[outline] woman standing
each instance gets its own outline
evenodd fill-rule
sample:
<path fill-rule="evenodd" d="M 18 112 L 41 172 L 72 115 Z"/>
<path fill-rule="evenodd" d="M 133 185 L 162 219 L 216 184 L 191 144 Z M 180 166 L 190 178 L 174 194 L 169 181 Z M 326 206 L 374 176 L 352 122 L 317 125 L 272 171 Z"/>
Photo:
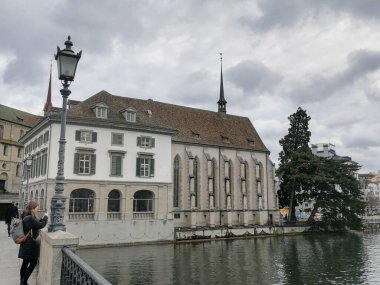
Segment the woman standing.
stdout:
<path fill-rule="evenodd" d="M 47 223 L 48 217 L 47 213 L 45 213 L 43 218 L 39 221 L 36 216 L 38 209 L 38 204 L 33 201 L 28 203 L 26 210 L 26 215 L 23 219 L 23 224 L 24 234 L 26 235 L 30 232 L 28 237 L 25 242 L 20 245 L 18 257 L 24 260 L 23 261 L 20 271 L 20 285 L 27 285 L 27 282 L 35 267 L 39 256 L 39 245 L 35 240 L 39 235 L 39 230 L 45 227 Z"/>

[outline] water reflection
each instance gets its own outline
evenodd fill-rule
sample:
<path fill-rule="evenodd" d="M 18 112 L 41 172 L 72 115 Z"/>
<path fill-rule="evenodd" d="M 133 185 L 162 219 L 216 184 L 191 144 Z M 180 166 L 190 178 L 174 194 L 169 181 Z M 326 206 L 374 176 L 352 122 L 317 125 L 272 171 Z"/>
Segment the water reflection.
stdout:
<path fill-rule="evenodd" d="M 378 268 L 380 252 L 380 234 L 363 235 L 347 234 L 337 234 L 335 235 L 315 235 L 262 238 L 239 240 L 217 241 L 202 243 L 192 243 L 157 245 L 151 245 L 128 247 L 78 250 L 78 254 L 113 284 L 143 285 L 198 284 L 265 284 L 358 284 L 380 284 L 380 269 Z"/>

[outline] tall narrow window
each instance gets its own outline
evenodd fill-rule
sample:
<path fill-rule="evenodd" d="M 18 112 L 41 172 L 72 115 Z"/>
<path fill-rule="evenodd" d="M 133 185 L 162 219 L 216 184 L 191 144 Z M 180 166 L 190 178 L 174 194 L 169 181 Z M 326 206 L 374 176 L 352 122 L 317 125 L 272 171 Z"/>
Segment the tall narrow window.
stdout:
<path fill-rule="evenodd" d="M 180 182 L 180 159 L 178 155 L 177 155 L 174 160 L 174 165 L 173 182 L 173 207 L 179 207 L 179 200 Z"/>
<path fill-rule="evenodd" d="M 111 153 L 111 176 L 122 176 L 122 166 L 123 154 L 115 153 Z"/>
<path fill-rule="evenodd" d="M 140 155 L 140 156 L 136 158 L 136 176 L 139 177 L 154 177 L 154 162 L 153 155 Z"/>
<path fill-rule="evenodd" d="M 194 184 L 195 202 L 195 207 L 198 207 L 198 202 L 199 194 L 198 183 L 199 179 L 198 174 L 198 170 L 199 164 L 198 157 L 194 157 L 196 158 L 193 161 L 194 164 L 193 168 L 194 180 Z"/>
<path fill-rule="evenodd" d="M 4 126 L 2 125 L 0 125 L 0 139 L 3 139 L 4 133 Z"/>

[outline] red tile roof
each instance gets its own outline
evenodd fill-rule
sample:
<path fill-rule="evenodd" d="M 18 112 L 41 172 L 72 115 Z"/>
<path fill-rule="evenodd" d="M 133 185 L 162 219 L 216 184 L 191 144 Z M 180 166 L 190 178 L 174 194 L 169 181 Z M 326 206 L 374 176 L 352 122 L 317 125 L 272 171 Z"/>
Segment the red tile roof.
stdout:
<path fill-rule="evenodd" d="M 179 132 L 173 137 L 173 141 L 195 144 L 200 144 L 236 148 L 247 149 L 257 151 L 269 152 L 250 121 L 247 117 L 221 114 L 215 112 L 192 108 L 159 102 L 158 101 L 137 99 L 112 95 L 106 91 L 102 91 L 89 98 L 68 110 L 68 117 L 75 117 L 96 118 L 95 114 L 92 108 L 99 103 L 103 103 L 108 106 L 107 119 L 116 122 L 123 122 L 125 120 L 120 111 L 131 107 L 137 110 L 136 123 L 145 125 L 151 127 L 162 127 L 175 129 Z"/>

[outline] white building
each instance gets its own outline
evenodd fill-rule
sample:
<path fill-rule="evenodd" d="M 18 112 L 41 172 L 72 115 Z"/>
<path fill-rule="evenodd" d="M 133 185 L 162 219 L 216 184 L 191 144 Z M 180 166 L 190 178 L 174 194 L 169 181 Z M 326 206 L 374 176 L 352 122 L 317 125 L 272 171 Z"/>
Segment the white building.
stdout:
<path fill-rule="evenodd" d="M 214 112 L 146 100 L 115 96 L 103 91 L 83 101 L 70 106 L 67 119 L 65 160 L 64 164 L 66 207 L 64 220 L 68 231 L 78 236 L 81 245 L 94 244 L 130 243 L 148 241 L 173 240 L 175 227 L 199 228 L 236 227 L 273 224 L 278 222 L 278 212 L 273 163 L 269 159 L 269 151 L 265 146 L 248 118 L 226 114 L 226 103 L 221 85 L 221 95 L 218 104 L 218 112 Z M 42 208 L 50 210 L 50 200 L 53 195 L 57 170 L 60 126 L 60 114 L 53 107 L 40 123 L 24 136 L 21 141 L 25 146 L 25 156 L 32 155 L 33 161 L 28 188 L 23 191 L 23 199 L 38 200 Z"/>

